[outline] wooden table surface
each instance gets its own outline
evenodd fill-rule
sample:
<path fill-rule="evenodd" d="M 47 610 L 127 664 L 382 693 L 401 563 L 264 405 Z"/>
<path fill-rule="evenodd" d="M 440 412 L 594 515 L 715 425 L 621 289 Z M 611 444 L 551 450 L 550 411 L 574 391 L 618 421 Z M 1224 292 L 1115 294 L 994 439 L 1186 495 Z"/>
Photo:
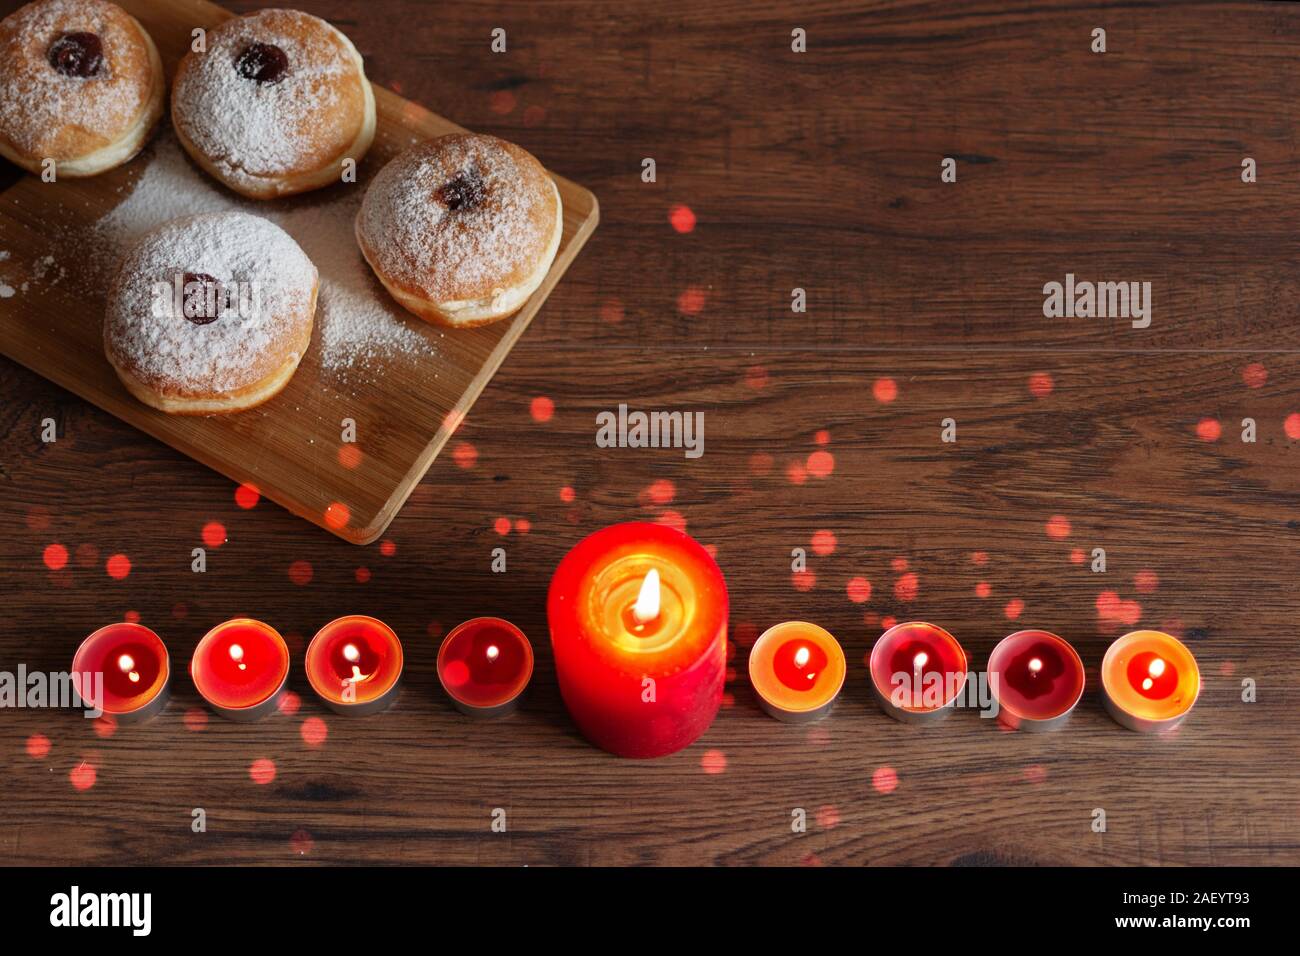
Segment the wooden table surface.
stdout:
<path fill-rule="evenodd" d="M 861 3 L 450 3 L 302 1 L 353 37 L 373 79 L 471 128 L 513 139 L 600 197 L 602 225 L 434 467 L 380 545 L 353 547 L 267 503 L 241 509 L 229 482 L 11 363 L 0 359 L 0 669 L 68 669 L 76 644 L 95 627 L 132 613 L 164 636 L 179 672 L 207 627 L 242 612 L 291 634 L 298 709 L 249 726 L 208 718 L 183 672 L 161 717 L 116 729 L 61 711 L 0 712 L 0 853 L 7 863 L 1300 864 L 1297 606 L 1300 438 L 1300 401 L 1297 242 L 1300 7 L 1281 4 L 1150 5 Z M 716 552 L 730 586 L 735 651 L 727 705 L 701 741 L 653 763 L 613 759 L 579 738 L 558 698 L 545 622 L 544 591 L 559 557 L 586 532 L 633 518 L 679 522 Z M 954 632 L 981 668 L 997 639 L 1022 626 L 1048 627 L 1075 643 L 1089 669 L 1089 689 L 1067 728 L 1053 735 L 1006 733 L 967 710 L 925 730 L 890 721 L 870 698 L 863 658 L 887 618 L 932 620 Z M 1095 671 L 1109 640 L 1139 624 L 1182 635 L 1201 662 L 1202 698 L 1177 734 L 1152 738 L 1120 729 L 1101 709 Z M 323 711 L 304 682 L 299 652 L 319 625 L 347 611 L 382 616 L 405 640 L 408 667 L 401 700 L 385 715 L 351 721 Z M 472 723 L 449 708 L 433 673 L 438 638 L 450 625 L 485 612 L 510 617 L 532 637 L 538 661 L 529 703 L 507 723 Z M 849 680 L 830 720 L 808 727 L 780 724 L 759 711 L 745 676 L 746 649 L 760 630 L 791 617 L 815 620 L 837 634 L 849 655 Z M 618 406 L 704 412 L 706 451 L 597 448 L 595 416 Z M 1044 318 L 1042 287 L 1066 277 L 1152 282 L 1152 325 L 1136 330 L 1124 318 Z M 200 576 L 189 565 L 210 521 L 227 532 Z M 50 543 L 67 547 L 68 566 L 51 572 L 42 557 Z M 679 233 L 669 219 L 677 204 L 694 211 L 694 230 Z M 258 759 L 274 762 L 270 784 L 250 779 Z M 507 29 L 508 53 L 490 52 L 492 28 Z M 853 577 L 871 582 L 867 602 L 849 599 Z M 957 182 L 940 182 L 942 158 L 957 158 Z M 791 573 L 794 548 L 808 549 L 806 576 Z M 793 28 L 807 30 L 807 53 L 791 52 Z M 1107 30 L 1107 53 L 1090 52 L 1095 27 Z M 490 571 L 495 547 L 507 549 L 507 573 Z M 56 419 L 58 441 L 40 441 L 42 419 Z M 807 290 L 807 313 L 791 313 L 794 288 Z M 940 441 L 942 419 L 957 421 L 957 442 Z M 124 579 L 106 573 L 117 554 L 130 560 Z M 1258 182 L 1242 182 L 1243 158 L 1257 161 Z M 807 833 L 791 832 L 794 809 L 807 811 Z M 656 160 L 657 182 L 641 181 L 643 158 Z M 296 561 L 311 565 L 308 584 L 290 579 Z M 1106 572 L 1091 571 L 1093 548 L 1106 549 Z M 493 809 L 506 810 L 506 832 L 491 832 Z M 1257 441 L 1242 442 L 1242 419 L 1256 421 Z"/>

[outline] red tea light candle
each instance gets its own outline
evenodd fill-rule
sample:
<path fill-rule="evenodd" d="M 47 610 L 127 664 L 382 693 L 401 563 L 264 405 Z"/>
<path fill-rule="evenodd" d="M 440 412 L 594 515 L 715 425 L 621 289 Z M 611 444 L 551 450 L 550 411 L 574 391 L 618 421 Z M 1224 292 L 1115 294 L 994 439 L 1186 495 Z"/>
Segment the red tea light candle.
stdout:
<path fill-rule="evenodd" d="M 987 669 L 992 692 L 999 705 L 998 720 L 1007 727 L 1029 731 L 1055 730 L 1064 724 L 1082 696 L 1085 680 L 1082 660 L 1070 644 L 1051 632 L 1030 629 L 1013 633 L 999 642 L 990 656 Z"/>
<path fill-rule="evenodd" d="M 1187 715 L 1199 695 L 1200 685 L 1199 668 L 1190 650 L 1176 638 L 1163 632 L 1144 630 L 1123 635 L 1111 645 L 1104 656 L 1101 667 L 1103 696 L 1108 712 L 1118 723 L 1132 730 L 1144 732 L 1164 732 L 1177 726 Z"/>
<path fill-rule="evenodd" d="M 946 630 L 925 622 L 899 623 L 882 634 L 873 647 L 868 661 L 873 692 L 887 714 L 903 722 L 928 722 L 940 719 L 947 715 L 964 688 L 967 677 L 967 656 L 957 640 Z"/>
<path fill-rule="evenodd" d="M 793 621 L 776 625 L 764 632 L 755 643 L 749 656 L 749 675 L 761 706 L 771 716 L 783 721 L 800 723 L 820 720 L 829 714 L 847 676 L 845 656 L 839 643 L 828 631 L 812 623 Z"/>
<path fill-rule="evenodd" d="M 722 573 L 708 552 L 688 535 L 664 525 L 632 521 L 595 532 L 576 545 L 560 563 L 551 582 L 548 599 L 548 617 L 558 683 L 566 705 L 580 731 L 594 744 L 623 757 L 649 758 L 670 754 L 692 743 L 710 726 L 720 707 L 725 679 L 728 596 Z"/>
<path fill-rule="evenodd" d="M 378 712 L 390 705 L 398 694 L 403 667 L 403 652 L 401 643 L 394 631 L 381 621 L 367 616 L 353 615 L 338 618 L 321 628 L 313 638 L 306 651 L 305 669 L 309 684 L 327 707 L 340 714 L 362 716 Z"/>
<path fill-rule="evenodd" d="M 233 619 L 215 627 L 202 638 L 195 649 L 190 666 L 191 677 L 199 693 L 219 715 L 237 721 L 259 720 L 274 710 L 287 680 L 289 668 L 289 651 L 282 636 L 267 624 L 251 619 Z"/>
<path fill-rule="evenodd" d="M 481 617 L 469 620 L 457 626 L 446 636 L 439 650 L 437 669 L 443 688 L 461 712 L 477 718 L 494 718 L 508 715 L 515 710 L 532 676 L 534 659 L 531 644 L 521 630 L 509 622 L 495 617 Z"/>
<path fill-rule="evenodd" d="M 142 625 L 124 622 L 106 626 L 88 636 L 75 653 L 72 667 L 83 702 L 99 709 L 122 723 L 141 721 L 161 711 L 168 699 L 170 686 L 170 658 L 165 646 L 157 634 Z"/>

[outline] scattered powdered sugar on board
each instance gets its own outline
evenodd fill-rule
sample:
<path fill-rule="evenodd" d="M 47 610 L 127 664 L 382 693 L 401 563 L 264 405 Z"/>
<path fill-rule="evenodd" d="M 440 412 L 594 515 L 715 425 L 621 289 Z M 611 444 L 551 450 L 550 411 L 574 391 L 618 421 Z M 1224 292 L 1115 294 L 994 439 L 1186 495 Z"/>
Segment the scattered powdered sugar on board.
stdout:
<path fill-rule="evenodd" d="M 315 264 L 320 274 L 315 352 L 321 368 L 341 380 L 349 380 L 353 372 L 371 377 L 383 372 L 383 362 L 397 356 L 419 359 L 436 357 L 437 349 L 428 338 L 437 331 L 415 327 L 420 320 L 407 317 L 374 277 L 356 245 L 352 224 L 361 200 L 362 185 L 352 185 L 343 190 L 329 190 L 328 197 L 307 197 L 269 202 L 250 201 L 228 192 L 191 163 L 170 131 L 156 141 L 151 162 L 141 175 L 132 193 L 97 224 L 100 274 L 110 277 L 126 251 L 153 228 L 168 220 L 197 213 L 237 210 L 264 217 L 287 231 Z"/>

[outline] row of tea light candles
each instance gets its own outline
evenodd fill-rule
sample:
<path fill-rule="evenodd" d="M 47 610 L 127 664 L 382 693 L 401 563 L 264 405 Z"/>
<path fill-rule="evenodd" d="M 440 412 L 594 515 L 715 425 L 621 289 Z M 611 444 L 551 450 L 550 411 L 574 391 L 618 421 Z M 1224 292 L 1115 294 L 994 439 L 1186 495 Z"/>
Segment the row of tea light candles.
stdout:
<path fill-rule="evenodd" d="M 720 570 L 708 551 L 685 533 L 657 524 L 634 522 L 607 527 L 578 543 L 557 567 L 548 596 L 548 615 L 557 678 L 564 702 L 578 727 L 592 742 L 620 756 L 651 757 L 672 753 L 694 741 L 710 726 L 721 704 L 726 672 L 727 590 Z M 1100 671 L 1105 706 L 1120 725 L 1139 731 L 1168 731 L 1184 718 L 1199 694 L 1199 669 L 1189 649 L 1170 634 L 1146 630 L 1123 635 L 1107 649 Z M 890 627 L 876 642 L 869 657 L 870 685 L 886 713 L 904 722 L 926 722 L 948 714 L 965 687 L 969 658 L 951 633 L 929 623 L 909 622 Z M 221 623 L 199 640 L 189 670 L 198 692 L 218 714 L 236 720 L 256 720 L 274 709 L 287 681 L 291 658 L 285 641 L 273 628 L 248 618 Z M 844 650 L 830 633 L 814 624 L 794 621 L 776 625 L 760 635 L 749 654 L 749 677 L 764 711 L 782 720 L 802 723 L 827 716 L 846 679 Z M 371 714 L 393 702 L 403 669 L 402 645 L 391 628 L 374 618 L 354 615 L 331 621 L 307 646 L 304 671 L 315 693 L 336 713 Z M 993 649 L 987 670 L 1002 723 L 1030 731 L 1060 727 L 1082 696 L 1085 682 L 1082 660 L 1070 644 L 1046 630 L 1023 630 L 1006 637 Z M 476 717 L 497 717 L 512 711 L 533 675 L 533 648 L 521 630 L 500 618 L 473 618 L 450 631 L 439 648 L 437 668 L 440 682 L 459 710 Z M 140 624 L 118 623 L 98 630 L 84 641 L 73 659 L 76 674 L 104 673 L 102 709 L 121 721 L 150 717 L 164 706 L 170 680 L 170 659 L 160 637 Z"/>

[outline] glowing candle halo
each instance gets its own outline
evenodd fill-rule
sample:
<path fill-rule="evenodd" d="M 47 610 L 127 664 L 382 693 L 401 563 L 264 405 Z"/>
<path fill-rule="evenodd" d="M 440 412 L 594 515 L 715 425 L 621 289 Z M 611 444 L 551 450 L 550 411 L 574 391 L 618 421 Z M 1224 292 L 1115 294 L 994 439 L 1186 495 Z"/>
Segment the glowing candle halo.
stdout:
<path fill-rule="evenodd" d="M 346 615 L 327 623 L 314 636 L 306 651 L 304 665 L 309 684 L 325 705 L 337 713 L 355 716 L 363 716 L 382 711 L 395 700 L 399 692 L 404 661 L 402 645 L 395 632 L 381 620 L 363 615 Z"/>
<path fill-rule="evenodd" d="M 85 703 L 97 707 L 120 723 L 139 722 L 153 716 L 163 709 L 169 697 L 171 680 L 170 657 L 162 640 L 154 631 L 138 623 L 118 622 L 98 629 L 83 640 L 74 655 L 72 670 Z M 97 694 L 100 700 L 85 699 Z"/>
<path fill-rule="evenodd" d="M 583 539 L 559 563 L 548 591 L 548 616 L 557 677 L 563 700 L 580 731 L 594 744 L 621 756 L 645 758 L 667 755 L 693 742 L 710 726 L 721 704 L 726 671 L 727 590 L 721 571 L 704 547 L 680 530 L 654 523 L 631 522 L 604 528 Z M 655 577 L 659 601 L 654 617 L 649 615 Z"/>
<path fill-rule="evenodd" d="M 439 681 L 457 709 L 475 718 L 494 718 L 506 716 L 516 709 L 531 679 L 534 663 L 533 649 L 524 632 L 508 621 L 497 617 L 479 617 L 465 621 L 448 633 L 440 646 L 437 663 Z"/>
<path fill-rule="evenodd" d="M 1201 682 L 1199 668 L 1193 654 L 1181 641 L 1169 634 L 1152 630 L 1139 630 L 1121 636 L 1106 650 L 1101 667 L 1101 680 L 1105 705 L 1112 718 L 1126 728 L 1141 732 L 1164 732 L 1172 729 L 1184 720 L 1199 696 Z"/>
<path fill-rule="evenodd" d="M 954 637 L 944 629 L 926 622 L 903 622 L 895 625 L 883 633 L 873 646 L 869 659 L 869 668 L 873 692 L 885 713 L 902 722 L 929 722 L 946 717 L 965 687 L 968 667 L 966 653 Z"/>
<path fill-rule="evenodd" d="M 222 716 L 235 721 L 258 720 L 274 711 L 286 684 L 290 665 L 289 651 L 283 637 L 273 628 L 262 622 L 247 618 L 236 618 L 217 625 L 201 638 L 191 659 L 190 674 L 197 690 L 213 710 Z"/>
<path fill-rule="evenodd" d="M 754 643 L 749 656 L 749 676 L 760 705 L 769 715 L 786 722 L 802 723 L 816 721 L 828 716 L 844 683 L 847 667 L 842 647 L 829 632 L 817 625 L 801 621 L 789 621 L 769 627 Z"/>
<path fill-rule="evenodd" d="M 1067 641 L 1050 631 L 1026 629 L 1011 634 L 1002 639 L 990 654 L 987 670 L 991 690 L 998 703 L 998 720 L 1005 726 L 1032 732 L 1055 730 L 1064 724 L 1082 696 L 1085 684 L 1084 665 L 1078 653 Z"/>

